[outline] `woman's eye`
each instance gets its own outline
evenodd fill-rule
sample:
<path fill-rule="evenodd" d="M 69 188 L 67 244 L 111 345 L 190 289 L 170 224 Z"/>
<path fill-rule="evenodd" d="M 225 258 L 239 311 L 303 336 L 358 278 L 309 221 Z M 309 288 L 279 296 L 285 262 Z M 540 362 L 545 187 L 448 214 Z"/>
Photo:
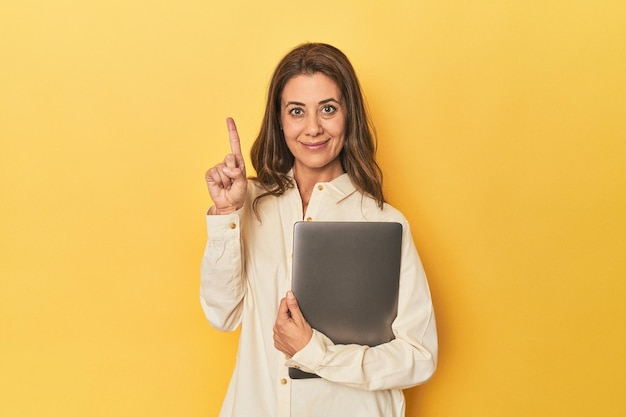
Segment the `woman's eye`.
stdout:
<path fill-rule="evenodd" d="M 302 115 L 304 113 L 302 109 L 300 108 L 294 108 L 289 111 L 289 112 L 291 115 L 298 116 Z"/>
<path fill-rule="evenodd" d="M 326 105 L 322 107 L 322 112 L 326 114 L 331 114 L 335 112 L 336 111 L 336 107 L 331 105 Z"/>

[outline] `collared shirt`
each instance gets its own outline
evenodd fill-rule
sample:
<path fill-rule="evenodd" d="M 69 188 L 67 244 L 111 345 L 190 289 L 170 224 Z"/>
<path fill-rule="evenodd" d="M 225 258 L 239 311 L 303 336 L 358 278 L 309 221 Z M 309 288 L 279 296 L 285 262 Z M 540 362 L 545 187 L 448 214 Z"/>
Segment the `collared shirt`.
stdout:
<path fill-rule="evenodd" d="M 260 220 L 252 209 L 252 202 L 263 190 L 253 181 L 249 181 L 247 201 L 243 209 L 228 215 L 206 215 L 208 238 L 202 263 L 200 298 L 205 315 L 214 328 L 224 331 L 232 331 L 241 328 L 236 364 L 219 417 L 314 417 L 318 416 L 401 417 L 406 412 L 402 389 L 426 382 L 435 371 L 437 359 L 437 338 L 434 314 L 428 284 L 405 217 L 387 203 L 381 211 L 373 199 L 356 190 L 346 173 L 330 182 L 316 184 L 306 211 L 302 212 L 302 202 L 297 187 L 290 188 L 280 197 L 269 196 L 261 199 L 258 205 Z M 303 219 L 309 221 L 394 221 L 403 225 L 401 273 L 397 316 L 392 325 L 395 339 L 375 347 L 352 345 L 336 345 L 322 333 L 314 330 L 312 340 L 289 360 L 273 346 L 273 328 L 280 300 L 290 288 L 294 223 Z M 322 378 L 291 380 L 288 375 L 288 366 L 296 366 L 305 371 L 318 374 Z"/>

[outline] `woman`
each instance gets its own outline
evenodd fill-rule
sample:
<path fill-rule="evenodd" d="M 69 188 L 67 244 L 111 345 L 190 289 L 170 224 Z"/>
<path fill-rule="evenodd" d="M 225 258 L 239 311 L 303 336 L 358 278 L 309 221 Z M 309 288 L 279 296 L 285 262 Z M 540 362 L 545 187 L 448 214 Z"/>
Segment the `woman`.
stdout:
<path fill-rule="evenodd" d="M 263 123 L 250 155 L 258 176 L 247 180 L 238 134 L 233 119 L 227 120 L 232 153 L 206 173 L 206 182 L 214 204 L 206 216 L 208 239 L 202 263 L 201 302 L 209 322 L 219 330 L 232 331 L 241 326 L 237 362 L 221 412 L 221 417 L 344 416 L 349 415 L 391 417 L 404 416 L 405 406 L 402 389 L 428 381 L 436 368 L 437 340 L 434 315 L 428 285 L 406 220 L 400 212 L 385 203 L 382 188 L 382 175 L 375 161 L 375 139 L 355 72 L 343 52 L 327 44 L 303 44 L 288 53 L 278 65 L 271 80 Z M 403 225 L 402 255 L 398 314 L 393 324 L 394 340 L 374 347 L 355 345 L 336 345 L 323 334 L 310 327 L 299 311 L 297 301 L 290 291 L 292 232 L 294 223 L 304 219 L 311 221 L 394 221 Z M 287 375 L 290 365 L 318 375 L 322 378 L 291 380 Z"/>

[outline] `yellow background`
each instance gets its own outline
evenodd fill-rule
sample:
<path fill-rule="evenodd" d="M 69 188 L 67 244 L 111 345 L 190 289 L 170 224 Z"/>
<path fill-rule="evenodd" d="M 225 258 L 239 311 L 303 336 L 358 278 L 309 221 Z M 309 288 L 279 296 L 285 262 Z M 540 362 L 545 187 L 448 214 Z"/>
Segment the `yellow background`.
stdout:
<path fill-rule="evenodd" d="M 407 391 L 409 416 L 440 417 L 594 416 L 619 417 L 626 415 L 626 44 L 626 6 L 622 0 L 388 1 L 305 2 L 257 1 L 22 0 L 2 3 L 0 14 L 0 415 L 9 417 L 162 416 L 216 416 L 234 363 L 237 335 L 218 333 L 205 321 L 198 301 L 199 267 L 205 236 L 203 213 L 210 203 L 203 181 L 204 170 L 222 158 L 228 149 L 225 117 L 236 118 L 246 153 L 259 127 L 269 77 L 276 63 L 290 48 L 303 41 L 326 41 L 339 47 L 351 58 L 361 79 L 380 136 L 379 159 L 384 170 L 388 200 L 408 216 L 428 274 L 438 318 L 441 347 L 439 372 L 428 384 Z"/>

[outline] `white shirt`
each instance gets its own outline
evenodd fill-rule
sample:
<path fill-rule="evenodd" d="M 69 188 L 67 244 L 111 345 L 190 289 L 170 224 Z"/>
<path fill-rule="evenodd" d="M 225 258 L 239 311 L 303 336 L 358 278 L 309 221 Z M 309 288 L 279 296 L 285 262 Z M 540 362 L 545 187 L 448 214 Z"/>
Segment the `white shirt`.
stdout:
<path fill-rule="evenodd" d="M 437 360 L 437 339 L 434 313 L 427 281 L 406 220 L 400 212 L 386 204 L 381 211 L 374 199 L 357 192 L 346 173 L 331 182 L 316 184 L 306 212 L 302 214 L 302 202 L 297 188 L 290 188 L 281 197 L 266 196 L 259 202 L 260 222 L 252 209 L 252 200 L 263 191 L 255 182 L 249 181 L 247 201 L 243 209 L 228 215 L 206 215 L 208 238 L 202 263 L 200 299 L 203 309 L 212 326 L 223 331 L 241 330 L 236 365 L 219 417 L 312 417 L 316 416 L 401 417 L 406 412 L 402 389 L 426 382 L 435 371 Z M 335 345 L 322 333 L 315 331 L 308 345 L 288 360 L 273 345 L 273 328 L 280 300 L 290 288 L 293 224 L 304 219 L 311 221 L 399 221 L 403 227 L 402 259 L 399 295 L 398 315 L 392 325 L 395 339 L 375 347 L 352 345 Z M 322 378 L 299 380 L 291 380 L 288 375 L 288 366 L 297 366 L 303 370 L 318 374 Z"/>

